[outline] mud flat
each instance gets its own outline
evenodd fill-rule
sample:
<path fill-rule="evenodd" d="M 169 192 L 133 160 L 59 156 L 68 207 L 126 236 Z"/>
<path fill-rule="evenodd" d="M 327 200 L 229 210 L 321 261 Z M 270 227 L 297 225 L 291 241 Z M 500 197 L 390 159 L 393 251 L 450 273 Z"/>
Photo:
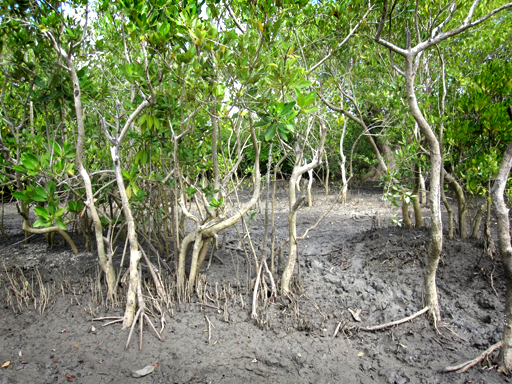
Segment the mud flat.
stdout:
<path fill-rule="evenodd" d="M 163 337 L 162 343 L 145 327 L 140 351 L 138 331 L 127 350 L 125 344 L 128 333 L 117 324 L 104 327 L 91 319 L 102 316 L 122 316 L 122 302 L 116 307 L 104 306 L 101 289 L 95 282 L 97 271 L 95 255 L 85 252 L 74 255 L 63 243 L 50 251 L 43 239 L 35 237 L 25 245 L 19 232 L 15 212 L 7 213 L 5 222 L 10 238 L 0 243 L 0 363 L 7 366 L 0 370 L 0 383 L 348 383 L 507 383 L 510 379 L 497 373 L 490 361 L 461 374 L 443 372 L 444 367 L 473 358 L 502 338 L 504 281 L 499 261 L 487 259 L 479 242 L 466 240 L 446 240 L 438 275 L 438 285 L 443 322 L 436 329 L 422 316 L 400 325 L 375 332 L 364 331 L 359 328 L 399 320 L 422 309 L 422 269 L 429 236 L 428 229 L 404 229 L 391 225 L 398 209 L 383 201 L 375 190 L 352 193 L 348 204 L 340 204 L 334 196 L 322 196 L 318 191 L 313 208 L 301 208 L 298 218 L 299 233 L 310 227 L 327 211 L 326 219 L 299 244 L 300 279 L 297 283 L 302 289 L 295 299 L 273 298 L 259 310 L 257 321 L 251 318 L 251 281 L 254 275 L 235 229 L 221 235 L 225 246 L 218 250 L 207 272 L 207 296 L 186 304 L 174 303 L 166 310 L 165 323 L 157 322 Z M 286 238 L 286 201 L 283 193 L 277 203 L 276 224 L 278 244 Z M 263 234 L 263 214 L 256 214 L 249 224 L 256 251 L 260 253 Z M 131 373 L 148 366 L 155 368 L 152 374 L 135 379 Z"/>

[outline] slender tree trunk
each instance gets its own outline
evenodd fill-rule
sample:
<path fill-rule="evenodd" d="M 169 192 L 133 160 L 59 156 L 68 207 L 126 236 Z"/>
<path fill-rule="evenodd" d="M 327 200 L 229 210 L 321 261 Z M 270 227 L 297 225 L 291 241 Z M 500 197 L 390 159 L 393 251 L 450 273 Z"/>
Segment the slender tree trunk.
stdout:
<path fill-rule="evenodd" d="M 425 137 L 429 148 L 431 164 L 431 178 L 429 199 L 431 214 L 431 241 L 429 246 L 427 259 L 424 269 L 424 284 L 426 305 L 429 307 L 429 316 L 436 322 L 441 321 L 436 284 L 436 273 L 442 249 L 443 239 L 443 231 L 440 204 L 440 183 L 442 162 L 442 158 L 439 143 L 432 129 L 424 117 L 418 105 L 415 92 L 414 85 L 415 74 L 413 62 L 414 58 L 412 54 L 405 57 L 405 72 L 406 90 L 409 108 L 420 129 Z"/>
<path fill-rule="evenodd" d="M 444 186 L 444 174 L 445 176 L 444 170 L 442 174 L 441 185 L 441 195 L 443 203 L 448 214 L 448 226 L 449 224 L 448 237 L 449 239 L 453 239 L 454 237 L 453 213 L 453 210 L 451 206 L 446 197 Z"/>
<path fill-rule="evenodd" d="M 300 166 L 303 150 L 300 143 L 297 141 L 294 149 L 296 158 L 289 184 L 289 214 L 288 218 L 289 232 L 289 251 L 288 260 L 282 275 L 281 282 L 281 291 L 282 295 L 286 295 L 290 293 L 290 285 L 297 259 L 297 239 L 296 218 L 297 212 L 301 205 L 305 197 L 296 198 L 296 187 L 300 176 L 305 173 L 313 169 L 319 165 L 323 156 L 324 145 L 327 132 L 323 120 L 319 119 L 320 129 L 320 141 L 314 159 L 309 163 Z"/>
<path fill-rule="evenodd" d="M 508 375 L 512 372 L 512 251 L 510 231 L 510 225 L 509 210 L 506 205 L 504 199 L 504 192 L 506 187 L 507 181 L 512 165 L 512 143 L 510 143 L 506 151 L 500 166 L 492 191 L 492 199 L 496 212 L 498 228 L 498 244 L 504 269 L 506 283 L 505 306 L 505 321 L 503 337 L 503 345 L 500 353 L 499 360 L 500 370 Z"/>
<path fill-rule="evenodd" d="M 312 207 L 313 206 L 312 195 L 313 174 L 313 171 L 312 169 L 308 171 L 308 182 L 306 190 L 307 196 L 307 201 L 308 207 Z"/>
<path fill-rule="evenodd" d="M 347 199 L 348 183 L 346 172 L 346 158 L 344 150 L 344 141 L 346 133 L 347 123 L 347 119 L 344 119 L 343 123 L 343 127 L 341 135 L 339 144 L 340 160 L 339 164 L 341 172 L 342 179 L 342 183 L 341 198 L 342 203 L 346 203 Z"/>
<path fill-rule="evenodd" d="M 466 201 L 463 189 L 453 176 L 445 171 L 445 179 L 449 184 L 456 195 L 458 206 L 459 233 L 460 238 L 467 238 L 467 218 Z"/>
<path fill-rule="evenodd" d="M 119 146 L 111 147 L 111 151 L 117 183 L 121 199 L 123 212 L 127 226 L 127 235 L 130 245 L 129 281 L 127 296 L 127 300 L 123 322 L 123 329 L 129 328 L 132 324 L 137 310 L 138 299 L 137 294 L 140 290 L 139 264 L 141 257 L 141 253 L 138 248 L 138 244 L 136 232 L 135 224 L 126 191 L 120 164 L 119 151 Z"/>
<path fill-rule="evenodd" d="M 487 208 L 487 204 L 482 204 L 479 208 L 475 216 L 474 220 L 472 224 L 471 237 L 472 238 L 476 239 L 478 236 L 479 231 L 483 217 L 484 213 L 486 213 Z"/>
<path fill-rule="evenodd" d="M 412 198 L 415 218 L 415 228 L 422 228 L 424 225 L 421 211 L 420 198 L 420 191 L 421 187 L 420 182 L 420 170 L 418 166 L 415 166 L 415 187 Z"/>
<path fill-rule="evenodd" d="M 406 199 L 402 199 L 402 219 L 405 227 L 409 229 L 413 227 L 411 220 L 409 216 L 409 204 L 404 200 Z"/>
<path fill-rule="evenodd" d="M 426 204 L 427 202 L 427 192 L 425 183 L 425 179 L 423 175 L 421 167 L 419 168 L 420 178 L 420 198 L 421 204 Z"/>
<path fill-rule="evenodd" d="M 325 155 L 325 174 L 324 181 L 325 191 L 325 195 L 328 196 L 329 194 L 330 173 L 330 169 L 329 164 L 327 153 Z"/>
<path fill-rule="evenodd" d="M 294 172 L 290 178 L 288 195 L 289 201 L 288 230 L 289 228 L 289 254 L 287 263 L 282 275 L 281 291 L 284 296 L 290 292 L 290 285 L 294 270 L 295 265 L 297 258 L 297 235 L 296 222 L 297 212 L 304 198 L 304 197 L 298 202 L 296 198 L 296 187 L 298 180 L 298 174 Z"/>
<path fill-rule="evenodd" d="M 54 42 L 55 48 L 66 60 L 68 68 L 70 72 L 73 85 L 74 102 L 77 122 L 77 135 L 76 154 L 75 161 L 80 174 L 83 180 L 87 198 L 85 204 L 88 208 L 93 223 L 97 247 L 99 264 L 106 277 L 107 287 L 107 295 L 112 302 L 114 300 L 115 292 L 115 284 L 116 280 L 115 271 L 112 264 L 112 260 L 107 257 L 104 244 L 103 234 L 103 230 L 100 219 L 95 206 L 91 180 L 88 172 L 84 166 L 82 161 L 83 153 L 83 147 L 85 139 L 85 134 L 83 108 L 81 101 L 81 91 L 73 60 Z M 54 41 L 53 36 L 50 39 Z"/>

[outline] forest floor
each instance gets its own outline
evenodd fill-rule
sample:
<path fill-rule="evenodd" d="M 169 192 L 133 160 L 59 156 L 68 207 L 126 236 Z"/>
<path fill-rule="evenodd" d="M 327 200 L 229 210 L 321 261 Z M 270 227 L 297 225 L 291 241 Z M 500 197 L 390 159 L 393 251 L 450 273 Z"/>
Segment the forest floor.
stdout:
<path fill-rule="evenodd" d="M 478 240 L 445 240 L 438 276 L 439 296 L 443 321 L 434 328 L 424 315 L 403 324 L 376 332 L 362 331 L 360 327 L 382 324 L 408 316 L 422 309 L 422 269 L 429 240 L 429 229 L 403 229 L 392 225 L 392 218 L 400 213 L 399 209 L 382 200 L 380 191 L 364 190 L 351 192 L 348 203 L 340 204 L 336 196 L 323 196 L 318 189 L 312 208 L 302 207 L 298 215 L 299 235 L 327 212 L 321 224 L 299 243 L 300 261 L 300 294 L 292 300 L 278 298 L 260 306 L 257 321 L 251 318 L 252 297 L 251 280 L 256 273 L 248 267 L 253 255 L 244 253 L 237 232 L 232 228 L 219 236 L 219 247 L 206 274 L 208 283 L 202 299 L 195 297 L 187 304 L 173 303 L 165 310 L 166 320 L 161 342 L 146 325 L 140 351 L 138 326 L 129 347 L 124 349 L 128 334 L 119 323 L 103 327 L 94 317 L 123 315 L 122 305 L 105 307 L 102 294 L 95 282 L 98 271 L 95 255 L 83 251 L 74 256 L 65 242 L 50 250 L 43 239 L 35 235 L 26 246 L 19 230 L 21 225 L 12 207 L 7 207 L 4 224 L 10 240 L 0 240 L 0 352 L 0 383 L 317 383 L 505 383 L 511 380 L 496 371 L 491 360 L 464 373 L 443 373 L 445 367 L 474 358 L 501 338 L 503 323 L 504 280 L 499 260 L 489 260 Z M 287 236 L 287 205 L 285 192 L 280 191 L 276 208 L 277 239 L 280 244 Z M 264 214 L 260 213 L 248 220 L 256 253 L 261 252 Z M 131 373 L 148 366 L 156 367 L 152 374 L 134 379 Z M 163 325 L 156 319 L 158 329 Z"/>

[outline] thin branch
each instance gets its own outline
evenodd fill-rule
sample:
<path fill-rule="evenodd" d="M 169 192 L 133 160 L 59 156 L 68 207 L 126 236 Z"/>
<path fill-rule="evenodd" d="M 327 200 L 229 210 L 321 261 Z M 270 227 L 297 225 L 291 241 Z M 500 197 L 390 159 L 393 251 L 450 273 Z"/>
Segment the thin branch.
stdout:
<path fill-rule="evenodd" d="M 366 12 L 365 14 L 352 30 L 349 33 L 337 47 L 329 52 L 327 55 L 311 68 L 310 67 L 309 71 L 305 74 L 308 75 L 315 70 L 331 57 L 334 53 L 341 49 L 345 44 L 353 35 L 357 30 L 363 21 L 369 13 L 373 10 L 373 6 L 371 6 Z"/>
<path fill-rule="evenodd" d="M 229 2 L 226 2 L 225 6 L 233 20 L 234 20 L 235 24 L 240 31 L 244 34 L 246 33 L 246 32 L 234 14 L 229 4 Z"/>
<path fill-rule="evenodd" d="M 381 12 L 381 17 L 379 23 L 378 29 L 374 38 L 377 42 L 380 41 L 380 37 L 384 26 L 387 14 L 388 2 L 387 0 L 384 0 L 382 14 Z"/>

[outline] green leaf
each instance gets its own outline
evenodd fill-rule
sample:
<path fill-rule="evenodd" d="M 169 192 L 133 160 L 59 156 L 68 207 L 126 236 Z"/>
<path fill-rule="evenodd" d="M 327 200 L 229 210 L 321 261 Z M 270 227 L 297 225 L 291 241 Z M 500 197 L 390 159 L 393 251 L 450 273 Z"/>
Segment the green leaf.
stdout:
<path fill-rule="evenodd" d="M 55 222 L 58 228 L 63 229 L 61 230 L 66 230 L 67 228 L 67 227 L 62 217 L 59 216 L 55 218 Z"/>
<path fill-rule="evenodd" d="M 55 213 L 55 217 L 59 217 L 63 215 L 65 212 L 65 208 L 59 208 Z"/>
<path fill-rule="evenodd" d="M 295 89 L 296 99 L 297 99 L 297 103 L 301 109 L 302 108 L 305 106 L 306 99 L 304 95 L 297 89 Z"/>
<path fill-rule="evenodd" d="M 303 108 L 308 106 L 314 103 L 316 99 L 317 95 L 314 91 L 305 96 L 304 105 L 301 107 Z"/>
<path fill-rule="evenodd" d="M 298 84 L 295 87 L 295 89 L 302 89 L 311 86 L 313 83 L 310 81 L 303 80 Z"/>
<path fill-rule="evenodd" d="M 36 156 L 30 153 L 23 153 L 21 156 L 21 161 L 24 166 L 29 170 L 35 171 L 33 170 L 39 169 L 39 161 Z"/>
<path fill-rule="evenodd" d="M 48 195 L 45 189 L 40 186 L 36 186 L 35 190 L 35 194 L 33 195 L 33 199 L 37 201 L 47 201 L 48 197 Z M 36 200 L 36 196 L 44 200 Z"/>
<path fill-rule="evenodd" d="M 35 228 L 40 227 L 47 227 L 51 226 L 52 223 L 49 221 L 45 219 L 39 219 L 35 221 L 33 225 Z"/>
<path fill-rule="evenodd" d="M 292 110 L 296 103 L 297 102 L 293 101 L 285 104 L 284 105 L 280 113 L 279 114 L 280 117 L 285 116 L 290 113 L 291 109 Z"/>
<path fill-rule="evenodd" d="M 277 127 L 276 124 L 273 124 L 269 126 L 265 134 L 265 140 L 268 141 L 269 141 L 275 136 Z"/>
<path fill-rule="evenodd" d="M 48 211 L 50 214 L 50 215 L 54 216 L 56 211 L 56 206 L 54 201 L 53 200 L 48 203 Z"/>
<path fill-rule="evenodd" d="M 35 212 L 37 216 L 44 219 L 48 219 L 50 215 L 46 208 L 42 207 L 35 207 Z"/>
<path fill-rule="evenodd" d="M 22 165 L 14 165 L 12 166 L 15 171 L 21 173 L 28 173 L 28 171 L 26 167 Z"/>
<path fill-rule="evenodd" d="M 12 195 L 13 196 L 17 199 L 27 201 L 27 200 L 31 200 L 30 197 L 26 196 L 23 192 L 15 191 L 17 192 L 13 192 Z"/>
<path fill-rule="evenodd" d="M 31 200 L 38 202 L 46 202 L 48 198 L 40 196 L 34 193 L 34 194 L 31 195 Z"/>
<path fill-rule="evenodd" d="M 267 116 L 263 116 L 260 121 L 255 124 L 254 127 L 262 127 L 268 125 L 270 121 L 270 118 Z"/>
<path fill-rule="evenodd" d="M 51 196 L 53 196 L 55 192 L 56 188 L 56 183 L 53 181 L 49 181 L 47 184 L 48 195 Z"/>
<path fill-rule="evenodd" d="M 316 106 L 313 107 L 304 109 L 303 108 L 303 112 L 307 114 L 310 114 L 315 112 L 318 111 L 319 108 Z"/>
<path fill-rule="evenodd" d="M 282 124 L 279 124 L 278 127 L 278 133 L 281 138 L 286 141 L 288 140 L 288 135 L 289 131 L 288 131 L 287 127 Z"/>

